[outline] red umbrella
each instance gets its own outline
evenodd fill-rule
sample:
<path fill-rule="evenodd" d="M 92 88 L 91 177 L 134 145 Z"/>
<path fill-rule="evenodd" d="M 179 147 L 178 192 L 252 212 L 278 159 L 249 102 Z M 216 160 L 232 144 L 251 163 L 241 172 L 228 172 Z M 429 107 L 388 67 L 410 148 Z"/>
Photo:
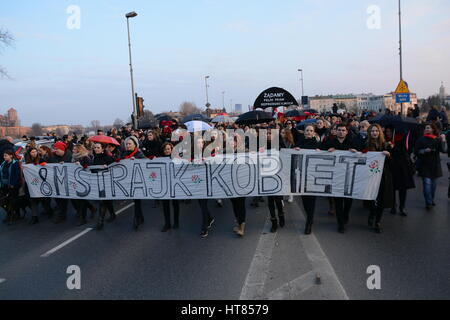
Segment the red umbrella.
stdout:
<path fill-rule="evenodd" d="M 120 146 L 120 143 L 115 139 L 111 137 L 102 135 L 97 135 L 99 136 L 94 136 L 88 139 L 88 141 L 89 141 L 106 144 L 110 144 Z"/>

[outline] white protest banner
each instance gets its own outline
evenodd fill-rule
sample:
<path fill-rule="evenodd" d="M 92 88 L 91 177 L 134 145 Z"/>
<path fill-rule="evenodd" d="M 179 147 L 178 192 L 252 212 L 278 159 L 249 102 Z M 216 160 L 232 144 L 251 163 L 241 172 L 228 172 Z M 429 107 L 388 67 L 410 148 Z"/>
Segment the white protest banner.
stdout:
<path fill-rule="evenodd" d="M 229 198 L 280 195 L 305 195 L 331 197 L 342 197 L 366 200 L 376 200 L 383 171 L 385 156 L 380 153 L 353 153 L 345 151 L 338 151 L 331 153 L 322 151 L 304 150 L 299 151 L 284 149 L 279 152 L 227 155 L 210 158 L 201 163 L 182 162 L 168 158 L 159 158 L 152 160 L 125 160 L 105 168 L 93 167 L 85 169 L 75 164 L 47 164 L 46 166 L 24 165 L 24 173 L 31 197 L 36 198 L 48 197 L 55 198 L 97 200 L 156 199 L 224 199 Z"/>

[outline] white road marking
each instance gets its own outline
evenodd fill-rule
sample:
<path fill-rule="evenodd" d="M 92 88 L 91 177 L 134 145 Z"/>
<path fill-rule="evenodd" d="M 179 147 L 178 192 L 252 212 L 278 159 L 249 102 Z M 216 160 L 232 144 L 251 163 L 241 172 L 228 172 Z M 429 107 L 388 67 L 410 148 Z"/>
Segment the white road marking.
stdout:
<path fill-rule="evenodd" d="M 291 299 L 295 298 L 295 296 L 300 294 L 309 289 L 315 286 L 316 273 L 313 270 L 289 282 L 267 294 L 269 300 L 282 300 Z"/>
<path fill-rule="evenodd" d="M 81 237 L 89 232 L 93 230 L 93 228 L 87 228 L 87 229 L 77 235 L 73 237 L 56 247 L 50 250 L 41 256 L 43 258 L 49 257 L 52 254 L 58 251 L 69 244 Z"/>
<path fill-rule="evenodd" d="M 328 259 L 315 235 L 313 234 L 307 236 L 303 234 L 302 228 L 296 223 L 294 218 L 293 222 L 296 228 L 301 235 L 301 241 L 307 255 L 313 267 L 313 271 L 321 277 L 322 283 L 320 286 L 322 293 L 325 299 L 336 300 L 350 300 L 345 290 L 336 274 L 334 269 Z M 294 214 L 298 211 L 303 227 L 306 221 L 303 208 L 299 204 L 298 202 L 294 201 L 295 204 L 298 208 L 298 210 L 291 210 Z"/>
<path fill-rule="evenodd" d="M 118 215 L 125 211 L 133 206 L 134 206 L 134 202 L 132 202 L 132 203 L 124 207 L 116 212 L 116 215 Z"/>
<path fill-rule="evenodd" d="M 264 289 L 268 274 L 276 241 L 276 234 L 270 233 L 270 221 L 268 218 L 265 224 L 263 233 L 260 238 L 243 287 L 241 291 L 240 300 L 244 300 L 291 299 L 311 288 L 315 285 L 316 276 L 320 276 L 321 281 L 320 288 L 321 295 L 324 299 L 335 300 L 347 300 L 349 299 L 333 268 L 321 247 L 317 239 L 313 234 L 308 236 L 303 235 L 301 227 L 296 223 L 296 219 L 292 219 L 295 228 L 300 234 L 300 241 L 305 252 L 312 267 L 311 271 L 285 284 L 279 288 L 274 290 L 268 294 L 264 294 Z M 297 215 L 301 222 L 302 228 L 305 223 L 305 217 L 303 213 L 303 209 L 295 200 L 293 206 L 289 210 L 289 215 Z"/>
<path fill-rule="evenodd" d="M 259 240 L 257 248 L 249 269 L 245 282 L 240 295 L 240 300 L 264 300 L 264 286 L 267 278 L 273 250 L 275 245 L 276 233 L 270 233 L 270 226 L 271 224 L 269 219 L 267 219 L 264 228 L 263 233 Z"/>
<path fill-rule="evenodd" d="M 87 228 L 82 232 L 69 239 L 56 247 L 48 251 L 42 255 L 41 254 L 41 258 L 46 258 L 73 242 L 93 230 L 93 228 Z M 118 215 L 125 211 L 133 206 L 134 206 L 134 202 L 130 204 L 121 209 L 116 212 L 116 215 Z"/>

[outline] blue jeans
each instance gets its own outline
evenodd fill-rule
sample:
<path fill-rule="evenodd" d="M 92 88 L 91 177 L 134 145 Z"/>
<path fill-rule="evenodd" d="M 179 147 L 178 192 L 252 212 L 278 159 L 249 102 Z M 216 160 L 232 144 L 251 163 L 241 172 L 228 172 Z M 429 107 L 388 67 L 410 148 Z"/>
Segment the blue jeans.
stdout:
<path fill-rule="evenodd" d="M 432 205 L 434 202 L 435 195 L 437 187 L 437 179 L 425 178 L 423 178 L 423 192 L 426 203 L 426 205 Z"/>

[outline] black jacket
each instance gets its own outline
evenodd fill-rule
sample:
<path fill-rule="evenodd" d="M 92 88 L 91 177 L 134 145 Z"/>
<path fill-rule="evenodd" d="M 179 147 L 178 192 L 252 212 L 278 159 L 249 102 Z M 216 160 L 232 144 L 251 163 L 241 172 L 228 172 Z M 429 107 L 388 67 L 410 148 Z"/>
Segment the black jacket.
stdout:
<path fill-rule="evenodd" d="M 160 154 L 161 149 L 160 151 L 162 145 L 160 141 L 155 139 L 156 140 L 150 141 L 151 140 L 146 140 L 143 142 L 143 146 L 142 150 L 145 156 L 148 157 L 158 157 Z"/>
<path fill-rule="evenodd" d="M 308 139 L 304 136 L 301 136 L 298 140 L 295 146 L 301 149 L 309 149 L 313 150 L 322 148 L 321 147 L 321 144 L 316 138 Z"/>
<path fill-rule="evenodd" d="M 115 162 L 113 157 L 112 157 L 104 152 L 105 153 L 98 154 L 94 154 L 92 165 L 107 165 L 107 166 Z"/>
<path fill-rule="evenodd" d="M 443 176 L 441 164 L 440 153 L 445 151 L 444 150 L 443 144 L 440 138 L 433 139 L 433 138 L 422 136 L 424 137 L 419 138 L 416 144 L 415 153 L 417 157 L 416 165 L 418 170 L 419 177 L 428 178 L 435 179 Z M 424 151 L 428 148 L 433 151 L 427 153 Z"/>
<path fill-rule="evenodd" d="M 60 162 L 67 163 L 71 163 L 72 161 L 72 153 L 70 150 L 66 150 L 65 154 L 62 157 L 58 156 L 55 154 L 50 158 L 48 162 L 51 163 L 62 163 Z"/>
<path fill-rule="evenodd" d="M 361 150 L 361 146 L 354 142 L 355 141 L 348 136 L 347 137 L 341 144 L 339 141 L 337 137 L 333 139 L 327 139 L 322 145 L 322 150 L 328 150 L 332 148 L 336 149 L 337 150 L 341 150 L 345 151 L 351 149 Z"/>

